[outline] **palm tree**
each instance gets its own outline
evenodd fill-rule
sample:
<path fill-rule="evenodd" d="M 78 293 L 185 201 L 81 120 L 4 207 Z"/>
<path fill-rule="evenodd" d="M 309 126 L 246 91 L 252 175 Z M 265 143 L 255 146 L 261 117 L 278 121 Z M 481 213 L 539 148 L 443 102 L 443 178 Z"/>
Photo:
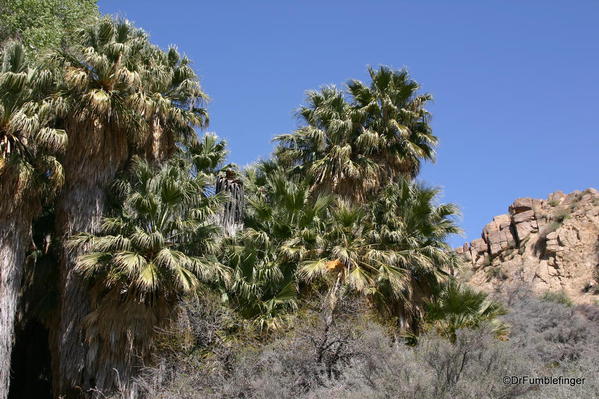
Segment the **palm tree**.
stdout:
<path fill-rule="evenodd" d="M 476 291 L 469 287 L 461 285 L 452 279 L 440 286 L 433 298 L 427 305 L 426 321 L 440 335 L 455 343 L 457 338 L 457 330 L 466 328 L 473 329 L 480 328 L 484 323 L 489 325 L 497 337 L 504 338 L 507 334 L 507 326 L 496 318 L 507 313 L 502 305 L 487 298 L 487 294 Z"/>
<path fill-rule="evenodd" d="M 193 144 L 188 147 L 187 155 L 189 156 L 194 167 L 194 173 L 205 173 L 215 178 L 214 187 L 216 194 L 222 193 L 227 199 L 222 206 L 217 217 L 218 223 L 222 228 L 225 235 L 231 236 L 236 234 L 239 230 L 243 228 L 243 216 L 245 204 L 245 194 L 242 180 L 234 164 L 223 165 L 227 154 L 225 140 L 219 140 L 215 134 L 207 133 L 198 142 Z"/>
<path fill-rule="evenodd" d="M 245 192 L 242 180 L 235 168 L 229 167 L 216 175 L 215 191 L 218 195 L 220 193 L 227 196 L 227 200 L 219 213 L 218 221 L 223 230 L 225 235 L 229 236 L 233 236 L 243 228 L 243 223 L 245 208 Z"/>
<path fill-rule="evenodd" d="M 225 140 L 220 140 L 215 134 L 207 133 L 196 143 L 190 145 L 187 152 L 191 158 L 191 161 L 195 169 L 195 173 L 206 173 L 212 175 L 216 175 L 222 167 L 227 155 L 227 151 L 226 148 L 227 144 Z"/>
<path fill-rule="evenodd" d="M 62 150 L 66 143 L 65 131 L 53 128 L 54 116 L 44 98 L 52 89 L 52 74 L 48 71 L 29 67 L 25 61 L 24 47 L 18 42 L 8 42 L 0 53 L 1 62 L 0 69 L 0 120 L 0 190 L 3 199 L 0 203 L 0 399 L 6 399 L 8 392 L 10 362 L 14 331 L 14 323 L 17 306 L 17 298 L 23 272 L 23 266 L 26 253 L 29 247 L 32 220 L 41 210 L 42 201 L 51 197 L 62 184 L 62 170 L 54 155 Z"/>
<path fill-rule="evenodd" d="M 157 328 L 166 328 L 176 314 L 179 302 L 184 295 L 195 293 L 203 282 L 227 281 L 228 269 L 217 261 L 215 256 L 217 227 L 211 222 L 218 208 L 220 197 L 207 197 L 204 190 L 209 181 L 202 176 L 192 177 L 189 163 L 178 159 L 159 169 L 140 159 L 135 159 L 128 178 L 119 180 L 115 184 L 120 205 L 113 216 L 104 218 L 100 232 L 96 234 L 82 233 L 72 237 L 69 246 L 73 248 L 83 248 L 84 252 L 77 258 L 75 270 L 91 283 L 92 301 L 91 311 L 83 319 L 85 338 L 89 346 L 88 362 L 98 371 L 96 385 L 106 393 L 118 388 L 133 392 L 132 378 L 140 365 L 150 361 L 149 355 Z"/>
<path fill-rule="evenodd" d="M 275 151 L 275 155 L 281 164 L 295 169 L 296 173 L 305 174 L 311 179 L 313 192 L 333 193 L 347 199 L 363 201 L 366 194 L 380 185 L 378 167 L 372 160 L 368 144 L 357 140 L 358 125 L 352 107 L 346 100 L 343 92 L 334 87 L 325 87 L 319 91 L 308 91 L 306 98 L 307 105 L 300 108 L 297 113 L 306 125 L 293 133 L 274 137 L 279 144 Z"/>
<path fill-rule="evenodd" d="M 265 161 L 257 167 L 249 169 L 246 173 L 247 210 L 244 230 L 227 240 L 223 261 L 233 269 L 233 273 L 231 286 L 227 291 L 228 301 L 244 317 L 252 321 L 262 329 L 275 329 L 279 327 L 287 312 L 297 307 L 297 284 L 295 273 L 300 262 L 318 255 L 317 248 L 321 246 L 319 233 L 324 225 L 329 198 L 322 196 L 312 201 L 307 183 L 290 179 L 286 173 L 275 164 Z"/>
<path fill-rule="evenodd" d="M 175 143 L 194 140 L 193 127 L 206 124 L 205 110 L 199 107 L 205 97 L 187 60 L 180 58 L 174 48 L 164 54 L 149 42 L 145 33 L 127 22 L 104 18 L 82 32 L 82 44 L 64 51 L 56 58 L 64 77 L 64 89 L 53 105 L 63 110 L 65 129 L 69 137 L 69 144 L 62 161 L 65 169 L 66 184 L 56 205 L 57 231 L 66 237 L 83 231 L 92 234 L 99 233 L 106 203 L 105 190 L 134 154 L 141 154 L 157 162 L 161 161 L 173 152 Z M 53 385 L 57 395 L 67 393 L 72 386 L 88 388 L 94 385 L 96 371 L 86 366 L 86 345 L 81 339 L 82 318 L 88 313 L 90 305 L 84 282 L 76 272 L 76 260 L 83 247 L 73 251 L 65 249 L 61 256 L 61 304 L 59 325 L 55 345 L 55 380 Z"/>
<path fill-rule="evenodd" d="M 176 144 L 184 143 L 192 147 L 197 140 L 194 127 L 205 127 L 208 123 L 208 115 L 206 109 L 198 106 L 209 99 L 201 89 L 197 76 L 191 67 L 191 61 L 186 57 L 180 55 L 175 47 L 170 47 L 166 53 L 152 46 L 148 48 L 150 52 L 147 58 L 141 61 L 146 63 L 142 78 L 146 83 L 146 94 L 138 93 L 134 96 L 134 101 L 143 104 L 144 114 L 151 118 L 151 128 L 152 134 L 147 136 L 146 151 L 146 157 L 159 162 L 168 159 L 177 149 Z M 204 138 L 204 144 L 212 143 L 212 156 L 222 157 L 226 155 L 224 142 L 210 142 L 217 138 L 207 134 Z"/>
<path fill-rule="evenodd" d="M 417 94 L 419 87 L 409 76 L 406 70 L 397 71 L 382 66 L 379 70 L 369 69 L 371 80 L 370 86 L 354 79 L 347 84 L 347 93 L 332 87 L 326 87 L 318 91 L 307 92 L 306 105 L 298 109 L 298 115 L 305 125 L 293 133 L 274 137 L 278 144 L 275 154 L 281 163 L 311 177 L 314 190 L 330 192 L 340 196 L 347 200 L 362 202 L 373 195 L 383 186 L 401 177 L 415 178 L 418 173 L 422 160 L 433 160 L 437 140 L 429 125 L 430 115 L 423 106 L 432 98 L 427 94 Z"/>
<path fill-rule="evenodd" d="M 433 201 L 439 191 L 403 180 L 396 184 L 388 187 L 379 194 L 379 199 L 365 206 L 358 207 L 345 201 L 339 201 L 333 211 L 331 222 L 321 240 L 324 246 L 318 259 L 305 261 L 299 271 L 299 278 L 310 281 L 318 277 L 324 277 L 330 281 L 328 322 L 332 321 L 333 313 L 340 290 L 346 289 L 368 298 L 373 307 L 386 319 L 392 318 L 397 320 L 399 330 L 417 332 L 422 318 L 425 300 L 431 296 L 436 285 L 447 275 L 446 269 L 451 267 L 455 261 L 445 241 L 447 235 L 459 232 L 451 217 L 457 213 L 456 206 L 449 204 L 434 205 Z"/>
<path fill-rule="evenodd" d="M 378 70 L 367 68 L 372 82 L 368 86 L 357 80 L 348 81 L 348 90 L 352 98 L 352 105 L 359 118 L 362 128 L 359 138 L 367 142 L 375 143 L 373 158 L 379 166 L 383 181 L 389 181 L 398 176 L 415 178 L 418 174 L 422 160 L 434 160 L 435 153 L 434 148 L 438 141 L 429 125 L 430 115 L 424 107 L 433 97 L 429 94 L 417 94 L 420 87 L 418 83 L 410 79 L 407 69 L 396 70 L 382 66 Z"/>

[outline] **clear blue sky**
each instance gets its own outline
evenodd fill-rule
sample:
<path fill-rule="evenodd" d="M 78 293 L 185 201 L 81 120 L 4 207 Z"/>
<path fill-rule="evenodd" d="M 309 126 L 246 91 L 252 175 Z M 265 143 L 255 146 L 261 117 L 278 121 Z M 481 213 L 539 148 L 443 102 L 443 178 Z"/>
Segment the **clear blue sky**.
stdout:
<path fill-rule="evenodd" d="M 505 213 L 512 200 L 523 195 L 541 198 L 558 189 L 566 192 L 599 186 L 599 1 L 373 1 L 183 1 L 99 0 L 101 12 L 124 16 L 149 32 L 154 43 L 164 47 L 174 43 L 191 58 L 212 101 L 209 105 L 211 124 L 209 129 L 229 141 L 230 160 L 243 166 L 270 153 L 272 136 L 291 131 L 298 125 L 292 113 L 302 103 L 305 90 L 332 83 L 341 85 L 350 78 L 366 80 L 366 66 L 382 64 L 408 68 L 412 76 L 436 99 L 429 109 L 433 114 L 433 129 L 441 142 L 436 163 L 425 167 L 420 179 L 444 190 L 443 202 L 455 202 L 461 207 L 466 238 L 451 239 L 453 245 L 479 237 L 482 228 L 494 215 Z"/>

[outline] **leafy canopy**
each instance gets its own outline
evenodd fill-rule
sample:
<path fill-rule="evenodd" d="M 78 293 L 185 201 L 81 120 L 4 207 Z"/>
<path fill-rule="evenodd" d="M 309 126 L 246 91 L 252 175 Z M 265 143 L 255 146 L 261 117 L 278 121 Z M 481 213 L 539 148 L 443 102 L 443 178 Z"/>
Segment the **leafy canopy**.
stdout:
<path fill-rule="evenodd" d="M 0 0 L 0 44 L 9 39 L 17 39 L 23 42 L 25 46 L 39 52 L 46 49 L 57 48 L 61 43 L 70 44 L 75 40 L 77 30 L 91 23 L 99 14 L 96 0 Z"/>
<path fill-rule="evenodd" d="M 275 328 L 279 326 L 284 314 L 297 308 L 297 297 L 298 289 L 295 274 L 298 263 L 317 254 L 321 234 L 324 230 L 330 198 L 322 197 L 312 200 L 306 182 L 289 179 L 285 171 L 272 162 L 264 162 L 246 171 L 245 185 L 248 198 L 244 230 L 226 242 L 223 262 L 233 268 L 233 276 L 231 288 L 227 293 L 228 300 L 244 317 L 252 319 L 262 328 Z"/>
<path fill-rule="evenodd" d="M 337 281 L 341 286 L 369 299 L 374 308 L 385 318 L 397 318 L 401 328 L 417 329 L 423 314 L 424 300 L 431 296 L 436 285 L 444 279 L 448 270 L 457 263 L 444 240 L 450 235 L 459 231 L 453 219 L 458 210 L 451 204 L 434 205 L 434 201 L 438 191 L 402 179 L 398 184 L 387 187 L 379 195 L 379 199 L 358 207 L 339 200 L 332 209 L 330 219 L 321 241 L 318 258 L 304 261 L 298 275 L 307 282 L 319 277 Z"/>
<path fill-rule="evenodd" d="M 192 292 L 199 287 L 200 281 L 212 281 L 226 277 L 226 270 L 214 257 L 218 228 L 211 222 L 221 199 L 217 196 L 207 197 L 204 192 L 208 182 L 204 175 L 194 177 L 189 173 L 190 165 L 178 158 L 159 169 L 140 159 L 135 159 L 126 179 L 117 180 L 115 187 L 121 200 L 114 216 L 104 218 L 101 235 L 81 234 L 71 239 L 71 246 L 89 245 L 89 250 L 78 258 L 77 268 L 83 275 L 99 282 L 107 289 L 115 289 L 124 294 L 124 298 L 150 303 Z"/>

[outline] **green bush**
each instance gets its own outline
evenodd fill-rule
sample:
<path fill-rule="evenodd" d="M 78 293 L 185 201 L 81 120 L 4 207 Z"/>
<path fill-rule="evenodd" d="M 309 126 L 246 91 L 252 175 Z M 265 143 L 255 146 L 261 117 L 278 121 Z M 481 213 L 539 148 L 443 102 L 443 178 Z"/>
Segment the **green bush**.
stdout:
<path fill-rule="evenodd" d="M 502 269 L 501 267 L 497 266 L 493 267 L 489 267 L 485 272 L 486 275 L 488 279 L 492 279 L 493 278 L 501 280 L 506 280 L 508 276 L 507 275 Z"/>
<path fill-rule="evenodd" d="M 568 306 L 572 306 L 572 304 L 573 304 L 571 300 L 564 291 L 546 291 L 541 297 L 541 299 L 545 301 L 550 302 L 556 303 Z"/>
<path fill-rule="evenodd" d="M 569 218 L 571 213 L 571 209 L 565 209 L 565 208 L 557 211 L 552 215 L 552 219 L 561 225 L 565 220 Z"/>

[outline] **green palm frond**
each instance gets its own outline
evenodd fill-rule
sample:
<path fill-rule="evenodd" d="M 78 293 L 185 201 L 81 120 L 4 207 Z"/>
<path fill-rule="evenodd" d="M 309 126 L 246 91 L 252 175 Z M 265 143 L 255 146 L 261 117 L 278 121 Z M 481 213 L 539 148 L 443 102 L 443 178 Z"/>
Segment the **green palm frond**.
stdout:
<path fill-rule="evenodd" d="M 437 295 L 427 304 L 427 320 L 441 335 L 446 337 L 453 343 L 456 339 L 456 334 L 459 329 L 471 328 L 477 328 L 486 323 L 490 325 L 498 337 L 504 337 L 507 331 L 507 326 L 498 319 L 499 316 L 504 315 L 506 311 L 502 305 L 487 298 L 487 294 L 476 291 L 469 287 L 463 286 L 452 279 L 438 289 Z"/>
<path fill-rule="evenodd" d="M 139 253 L 130 251 L 120 251 L 113 255 L 111 261 L 111 265 L 114 269 L 120 273 L 122 273 L 129 278 L 133 277 L 138 275 L 139 273 L 145 266 L 148 263 L 144 256 Z"/>
<path fill-rule="evenodd" d="M 152 292 L 159 288 L 160 282 L 161 284 L 158 268 L 153 262 L 147 262 L 141 269 L 134 282 L 141 290 L 148 292 Z"/>

